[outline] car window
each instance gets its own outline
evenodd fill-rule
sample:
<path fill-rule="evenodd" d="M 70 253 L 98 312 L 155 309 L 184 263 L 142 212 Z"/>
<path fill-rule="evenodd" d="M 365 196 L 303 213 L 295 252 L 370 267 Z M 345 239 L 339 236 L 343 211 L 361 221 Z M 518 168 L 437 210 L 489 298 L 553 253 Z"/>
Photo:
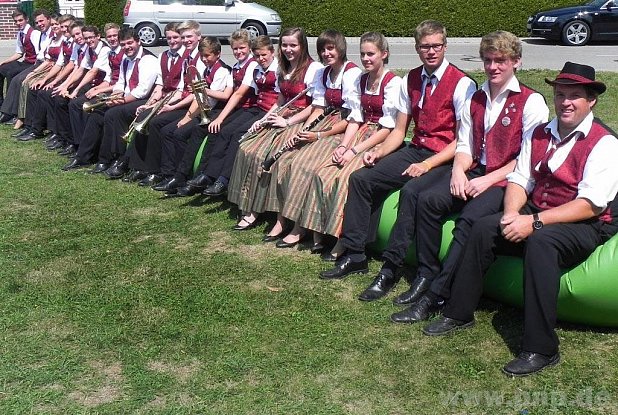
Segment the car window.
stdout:
<path fill-rule="evenodd" d="M 196 0 L 196 4 L 198 5 L 213 6 L 223 6 L 224 4 L 224 0 Z"/>

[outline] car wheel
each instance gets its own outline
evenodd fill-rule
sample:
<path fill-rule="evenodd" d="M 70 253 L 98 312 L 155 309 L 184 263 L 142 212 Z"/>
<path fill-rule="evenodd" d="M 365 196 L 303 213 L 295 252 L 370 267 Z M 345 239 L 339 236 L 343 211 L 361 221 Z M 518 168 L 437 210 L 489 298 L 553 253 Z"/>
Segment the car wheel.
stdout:
<path fill-rule="evenodd" d="M 143 46 L 148 47 L 156 46 L 160 37 L 160 33 L 158 27 L 151 23 L 144 23 L 146 24 L 141 24 L 137 26 L 137 32 Z"/>
<path fill-rule="evenodd" d="M 253 39 L 257 37 L 257 36 L 264 35 L 266 34 L 266 30 L 262 24 L 254 21 L 249 21 L 245 23 L 244 23 L 242 27 L 244 29 L 248 31 L 251 39 Z"/>
<path fill-rule="evenodd" d="M 590 41 L 591 33 L 590 26 L 586 23 L 580 20 L 576 20 L 568 23 L 564 26 L 562 33 L 562 37 L 564 44 L 571 46 L 582 46 L 588 43 L 589 39 Z"/>

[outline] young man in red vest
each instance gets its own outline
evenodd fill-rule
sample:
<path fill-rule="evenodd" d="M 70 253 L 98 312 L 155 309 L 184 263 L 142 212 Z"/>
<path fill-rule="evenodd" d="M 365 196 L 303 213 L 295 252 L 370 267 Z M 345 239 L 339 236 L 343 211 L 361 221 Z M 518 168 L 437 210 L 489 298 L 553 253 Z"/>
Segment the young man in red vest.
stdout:
<path fill-rule="evenodd" d="M 528 140 L 536 126 L 547 121 L 549 112 L 543 96 L 519 82 L 516 77 L 516 70 L 521 65 L 522 44 L 518 37 L 509 32 L 497 31 L 483 37 L 480 46 L 480 54 L 487 79 L 468 104 L 461 120 L 452 172 L 444 176 L 442 181 L 420 193 L 417 200 L 415 229 L 399 230 L 399 221 L 396 225 L 384 254 L 387 260 L 383 267 L 393 269 L 402 264 L 408 247 L 401 244 L 394 236 L 404 231 L 416 236 L 417 276 L 409 290 L 399 295 L 394 301 L 398 305 L 412 305 L 407 309 L 390 317 L 392 321 L 400 323 L 413 323 L 420 320 L 426 320 L 448 294 L 451 279 L 460 257 L 461 249 L 475 220 L 501 211 L 507 174 L 512 172 L 523 140 Z M 442 235 L 442 226 L 446 217 L 461 210 L 454 233 L 454 240 L 442 267 L 439 258 Z M 369 288 L 364 299 L 380 298 L 385 293 L 378 284 Z"/>
<path fill-rule="evenodd" d="M 104 107 L 96 109 L 89 115 L 76 156 L 62 170 L 71 170 L 90 165 L 93 159 L 97 158 L 99 163 L 111 164 L 114 159 L 117 163 L 112 165 L 110 169 L 123 162 L 122 157 L 126 148 L 122 136 L 127 131 L 129 126 L 127 122 L 120 122 L 128 118 L 121 113 L 130 113 L 134 114 L 137 107 L 143 104 L 153 88 L 157 73 L 157 58 L 150 52 L 142 48 L 137 32 L 131 28 L 124 28 L 120 33 L 120 43 L 124 51 L 118 82 L 114 85 L 113 92 L 119 94 L 117 98 L 110 100 Z"/>
<path fill-rule="evenodd" d="M 414 206 L 417 192 L 432 185 L 449 171 L 455 150 L 457 126 L 467 101 L 477 88 L 475 82 L 444 58 L 447 47 L 446 29 L 441 23 L 429 20 L 419 24 L 415 31 L 415 48 L 423 64 L 409 72 L 403 80 L 399 99 L 396 126 L 381 145 L 364 155 L 365 167 L 350 175 L 348 193 L 340 242 L 346 250 L 332 269 L 321 273 L 322 279 L 340 279 L 350 274 L 368 272 L 367 259 L 364 252 L 366 244 L 371 241 L 371 217 L 380 211 L 382 204 L 391 191 L 401 188 L 400 206 Z M 414 137 L 408 145 L 403 144 L 410 119 L 414 119 Z M 396 282 L 394 275 L 387 283 L 392 287 Z"/>
<path fill-rule="evenodd" d="M 12 78 L 28 67 L 34 65 L 39 48 L 39 43 L 41 32 L 32 28 L 29 24 L 27 15 L 21 9 L 15 9 L 11 16 L 18 30 L 16 38 L 16 48 L 14 53 L 0 63 L 0 107 L 4 101 L 4 86 L 6 78 L 7 85 L 10 85 Z M 0 117 L 0 122 L 7 122 L 13 118 L 10 113 Z"/>
<path fill-rule="evenodd" d="M 485 272 L 494 261 L 497 254 L 520 255 L 524 257 L 524 320 L 522 352 L 504 367 L 502 371 L 511 376 L 525 376 L 559 363 L 559 340 L 554 330 L 557 317 L 557 300 L 562 269 L 571 267 L 584 260 L 618 230 L 618 216 L 614 210 L 618 205 L 615 200 L 618 189 L 618 164 L 614 161 L 618 150 L 618 140 L 609 129 L 594 118 L 592 111 L 599 95 L 606 91 L 606 86 L 595 79 L 595 70 L 590 66 L 567 62 L 555 80 L 545 79 L 553 87 L 556 118 L 535 128 L 531 139 L 523 142 L 514 172 L 507 176 L 508 181 L 504 201 L 504 211 L 480 219 L 474 224 L 463 250 L 462 259 L 454 278 L 450 298 L 440 318 L 424 328 L 424 334 L 435 336 L 474 326 L 474 311 L 481 297 Z"/>

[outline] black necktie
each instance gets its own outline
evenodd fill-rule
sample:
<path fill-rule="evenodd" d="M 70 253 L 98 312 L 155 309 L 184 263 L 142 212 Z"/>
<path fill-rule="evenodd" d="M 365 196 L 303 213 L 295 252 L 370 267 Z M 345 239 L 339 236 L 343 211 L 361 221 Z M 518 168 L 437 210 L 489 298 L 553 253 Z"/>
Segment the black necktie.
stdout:
<path fill-rule="evenodd" d="M 431 75 L 430 77 L 426 75 L 426 84 L 424 89 L 423 106 L 425 108 L 431 94 L 431 91 L 433 86 L 432 81 L 435 77 L 435 75 Z"/>

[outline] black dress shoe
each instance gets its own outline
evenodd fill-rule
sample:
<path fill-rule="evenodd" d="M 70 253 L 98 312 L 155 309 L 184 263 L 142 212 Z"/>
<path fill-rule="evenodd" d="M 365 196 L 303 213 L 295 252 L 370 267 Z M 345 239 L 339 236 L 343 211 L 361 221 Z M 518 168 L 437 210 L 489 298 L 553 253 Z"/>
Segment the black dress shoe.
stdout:
<path fill-rule="evenodd" d="M 332 254 L 329 252 L 323 252 L 320 257 L 321 257 L 322 260 L 326 262 L 335 262 L 339 259 L 338 258 L 337 256 Z"/>
<path fill-rule="evenodd" d="M 113 180 L 121 179 L 129 170 L 128 165 L 128 160 L 123 160 L 121 161 L 117 161 L 109 168 L 104 172 L 108 179 Z"/>
<path fill-rule="evenodd" d="M 411 304 L 415 302 L 428 290 L 431 285 L 432 281 L 426 278 L 421 276 L 417 276 L 411 284 L 410 288 L 406 291 L 400 294 L 393 299 L 393 303 L 397 305 L 407 305 Z"/>
<path fill-rule="evenodd" d="M 281 238 L 281 234 L 275 235 L 270 235 L 266 234 L 262 239 L 262 242 L 267 243 L 278 241 Z"/>
<path fill-rule="evenodd" d="M 149 174 L 145 177 L 142 180 L 138 181 L 138 186 L 147 187 L 153 186 L 159 183 L 164 179 L 162 175 L 151 173 L 153 174 Z"/>
<path fill-rule="evenodd" d="M 252 229 L 256 227 L 258 222 L 257 219 L 254 219 L 254 221 L 250 223 L 247 224 L 249 225 L 241 226 L 240 223 L 239 223 L 232 228 L 234 230 L 239 231 L 243 231 Z"/>
<path fill-rule="evenodd" d="M 516 377 L 531 375 L 540 371 L 547 367 L 557 365 L 560 361 L 560 357 L 559 353 L 550 356 L 538 353 L 522 351 L 517 357 L 511 361 L 502 369 L 505 374 Z"/>
<path fill-rule="evenodd" d="M 322 254 L 326 246 L 320 243 L 314 243 L 309 249 L 311 254 Z"/>
<path fill-rule="evenodd" d="M 362 301 L 373 301 L 381 298 L 388 294 L 397 284 L 399 278 L 395 276 L 388 276 L 381 273 L 378 273 L 371 284 L 359 295 L 358 299 Z"/>
<path fill-rule="evenodd" d="M 440 305 L 437 304 L 428 297 L 423 295 L 418 301 L 414 303 L 409 307 L 402 311 L 392 314 L 390 318 L 391 321 L 397 323 L 409 323 L 409 324 L 427 320 L 440 309 Z"/>
<path fill-rule="evenodd" d="M 173 194 L 174 196 L 179 197 L 188 197 L 193 196 L 199 193 L 201 193 L 201 189 L 196 188 L 187 184 L 187 185 L 178 188 Z"/>
<path fill-rule="evenodd" d="M 458 320 L 442 316 L 441 318 L 435 321 L 423 328 L 423 333 L 429 336 L 438 336 L 447 334 L 454 331 L 468 328 L 473 327 L 475 323 L 474 319 L 469 321 Z"/>
<path fill-rule="evenodd" d="M 42 134 L 33 132 L 28 133 L 28 134 L 17 137 L 17 140 L 21 142 L 26 142 L 35 140 L 40 139 L 42 138 Z"/>
<path fill-rule="evenodd" d="M 217 197 L 223 195 L 227 190 L 227 186 L 218 180 L 216 180 L 213 184 L 209 186 L 203 191 L 203 195 L 209 196 L 212 197 Z"/>
<path fill-rule="evenodd" d="M 52 140 L 57 138 L 58 136 L 58 135 L 52 132 L 50 132 L 44 136 L 43 141 L 45 143 L 47 143 Z"/>
<path fill-rule="evenodd" d="M 57 153 L 62 156 L 66 156 L 71 157 L 76 154 L 77 150 L 76 146 L 72 144 L 69 144 L 60 151 Z"/>
<path fill-rule="evenodd" d="M 0 117 L 0 123 L 4 124 L 5 123 L 6 123 L 14 118 L 13 115 L 4 113 L 2 113 L 2 114 Z"/>
<path fill-rule="evenodd" d="M 146 172 L 139 170 L 133 170 L 127 175 L 122 179 L 123 182 L 130 183 L 139 181 L 143 179 L 148 175 Z"/>
<path fill-rule="evenodd" d="M 93 174 L 99 174 L 105 172 L 110 166 L 109 164 L 105 163 L 98 163 L 94 166 L 95 167 L 88 172 L 88 173 Z"/>
<path fill-rule="evenodd" d="M 170 178 L 170 179 L 160 183 L 158 185 L 152 186 L 153 190 L 166 192 L 169 193 L 176 192 L 177 189 L 185 184 L 184 182 L 181 182 L 181 180 L 174 177 Z"/>
<path fill-rule="evenodd" d="M 302 238 L 297 241 L 293 242 L 287 242 L 283 241 L 283 239 L 277 241 L 275 245 L 278 248 L 290 248 L 294 247 L 298 245 L 302 239 Z"/>
<path fill-rule="evenodd" d="M 210 177 L 203 173 L 202 173 L 187 181 L 187 186 L 189 186 L 200 189 L 205 189 L 205 188 L 213 183 L 212 179 Z"/>
<path fill-rule="evenodd" d="M 28 128 L 26 127 L 16 130 L 16 131 L 10 135 L 13 138 L 19 138 L 25 136 L 26 136 L 32 131 Z"/>
<path fill-rule="evenodd" d="M 13 117 L 7 121 L 1 124 L 8 125 L 14 125 L 18 120 L 18 118 L 17 117 Z"/>
<path fill-rule="evenodd" d="M 65 147 L 65 143 L 59 138 L 55 140 L 50 142 L 46 145 L 47 150 L 52 151 L 54 151 L 58 149 L 63 148 Z"/>
<path fill-rule="evenodd" d="M 349 275 L 354 274 L 363 274 L 368 272 L 368 264 L 367 259 L 360 261 L 352 261 L 349 256 L 344 256 L 336 263 L 334 268 L 320 273 L 320 279 L 342 279 Z"/>
<path fill-rule="evenodd" d="M 92 163 L 79 161 L 78 159 L 72 159 L 69 163 L 62 167 L 62 171 L 67 171 L 81 168 L 92 165 L 90 164 Z"/>

